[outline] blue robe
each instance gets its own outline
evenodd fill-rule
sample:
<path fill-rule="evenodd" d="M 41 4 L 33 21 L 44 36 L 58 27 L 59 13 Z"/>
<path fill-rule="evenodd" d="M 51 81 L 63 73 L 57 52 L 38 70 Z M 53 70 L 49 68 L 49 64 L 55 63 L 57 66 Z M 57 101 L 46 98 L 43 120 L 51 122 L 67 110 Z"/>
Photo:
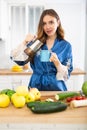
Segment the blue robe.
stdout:
<path fill-rule="evenodd" d="M 41 62 L 40 60 L 40 56 L 39 51 L 38 51 L 35 56 L 34 59 L 34 63 L 30 63 L 31 67 L 33 71 L 33 73 L 30 80 L 29 85 L 31 87 L 35 87 L 39 89 L 41 91 L 66 91 L 67 89 L 67 87 L 64 81 L 60 80 L 57 80 L 56 78 L 57 70 L 53 62 Z M 60 61 L 63 65 L 67 65 L 67 64 L 69 60 L 68 76 L 69 77 L 72 70 L 73 70 L 72 59 L 72 48 L 70 43 L 64 40 L 62 40 L 56 39 L 52 48 L 51 47 L 51 51 L 56 53 Z M 41 48 L 42 50 L 46 50 L 48 49 L 46 44 L 44 44 Z"/>

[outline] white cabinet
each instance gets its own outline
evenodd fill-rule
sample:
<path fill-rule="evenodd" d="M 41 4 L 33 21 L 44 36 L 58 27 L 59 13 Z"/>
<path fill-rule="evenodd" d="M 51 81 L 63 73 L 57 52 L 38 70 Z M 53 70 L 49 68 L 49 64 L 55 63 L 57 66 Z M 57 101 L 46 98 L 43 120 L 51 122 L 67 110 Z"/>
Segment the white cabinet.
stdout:
<path fill-rule="evenodd" d="M 23 85 L 24 86 L 28 86 L 30 80 L 31 74 L 29 75 L 0 75 L 0 90 L 6 88 L 16 89 L 17 86 Z M 69 91 L 80 91 L 82 87 L 82 85 L 84 81 L 84 75 L 82 75 L 78 74 L 80 75 L 71 75 L 70 77 L 66 82 L 67 87 Z"/>
<path fill-rule="evenodd" d="M 82 85 L 84 81 L 84 75 L 71 75 L 71 77 L 67 80 L 66 84 L 69 91 L 80 91 L 82 87 Z"/>
<path fill-rule="evenodd" d="M 0 76 L 0 91 L 1 89 L 10 88 L 11 90 L 11 77 L 9 76 Z"/>
<path fill-rule="evenodd" d="M 3 89 L 8 88 L 12 89 L 16 89 L 17 86 L 21 85 L 28 86 L 28 85 L 31 75 L 21 75 L 23 76 L 15 75 L 8 75 L 6 76 L 0 76 L 0 90 Z"/>
<path fill-rule="evenodd" d="M 23 76 L 11 76 L 11 81 L 12 89 L 16 89 L 16 87 L 21 85 L 26 86 L 28 86 L 29 82 L 31 76 L 27 75 L 28 76 L 23 75 L 25 76 L 21 75 Z"/>

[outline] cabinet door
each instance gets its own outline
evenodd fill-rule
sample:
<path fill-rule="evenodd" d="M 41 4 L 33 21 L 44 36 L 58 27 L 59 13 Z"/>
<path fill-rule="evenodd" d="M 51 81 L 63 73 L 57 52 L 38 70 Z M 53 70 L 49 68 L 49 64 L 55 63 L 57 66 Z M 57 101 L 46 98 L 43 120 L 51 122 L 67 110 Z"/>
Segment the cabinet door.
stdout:
<path fill-rule="evenodd" d="M 11 83 L 11 77 L 9 76 L 0 76 L 0 90 L 8 88 L 11 89 L 12 88 Z"/>
<path fill-rule="evenodd" d="M 84 80 L 84 75 L 72 75 L 68 81 L 66 82 L 67 86 L 67 89 L 70 91 L 80 91 L 82 89 L 82 85 Z"/>
<path fill-rule="evenodd" d="M 23 85 L 24 86 L 28 86 L 30 79 L 31 75 L 29 75 L 25 76 L 27 75 L 23 76 L 25 75 L 21 76 L 17 75 L 15 76 L 11 75 L 13 76 L 0 76 L 0 90 L 5 89 L 7 88 L 16 90 L 17 86 Z"/>
<path fill-rule="evenodd" d="M 30 79 L 31 75 L 26 75 L 28 76 L 24 75 L 22 76 L 11 76 L 11 83 L 12 89 L 16 90 L 17 86 L 22 86 L 20 85 L 27 86 L 28 86 Z"/>

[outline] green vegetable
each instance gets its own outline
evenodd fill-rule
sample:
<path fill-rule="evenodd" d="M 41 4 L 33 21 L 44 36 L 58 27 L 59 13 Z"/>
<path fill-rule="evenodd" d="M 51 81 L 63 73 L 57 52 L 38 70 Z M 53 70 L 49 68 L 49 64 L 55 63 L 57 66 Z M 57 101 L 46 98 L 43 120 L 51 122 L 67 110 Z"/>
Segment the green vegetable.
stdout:
<path fill-rule="evenodd" d="M 87 81 L 85 81 L 82 85 L 82 91 L 85 96 L 87 96 Z"/>
<path fill-rule="evenodd" d="M 28 103 L 27 105 L 31 110 L 32 112 L 40 114 L 41 113 L 48 113 L 57 112 L 64 111 L 67 107 L 68 106 L 64 103 L 60 102 L 42 102 L 38 101 L 40 102 L 36 102 Z M 29 105 L 30 103 L 31 105 L 32 106 Z"/>
<path fill-rule="evenodd" d="M 63 100 L 67 98 L 68 97 L 72 97 L 80 95 L 80 93 L 74 92 L 61 92 L 63 93 L 59 93 L 55 95 L 55 99 L 58 100 Z"/>
<path fill-rule="evenodd" d="M 3 94 L 5 94 L 9 96 L 10 99 L 11 97 L 15 92 L 14 90 L 8 89 L 3 89 L 3 91 L 2 89 L 0 93 Z"/>
<path fill-rule="evenodd" d="M 28 108 L 30 108 L 36 105 L 37 105 L 42 101 L 31 101 L 33 102 L 28 102 L 27 105 Z"/>
<path fill-rule="evenodd" d="M 44 105 L 51 105 L 60 104 L 62 102 L 57 101 L 59 102 L 54 102 L 42 101 L 32 101 L 34 102 L 29 102 L 27 103 L 27 107 L 31 108 L 35 106 L 39 107 L 37 106 L 43 106 L 44 108 Z"/>
<path fill-rule="evenodd" d="M 56 105 L 50 104 L 51 105 L 44 104 L 44 106 L 41 105 L 37 107 L 37 106 L 32 107 L 31 110 L 35 113 L 46 113 L 59 112 L 65 110 L 67 107 L 67 105 L 62 103 L 60 104 L 54 104 Z"/>
<path fill-rule="evenodd" d="M 16 92 L 13 90 L 9 90 L 7 93 L 7 94 L 11 99 L 11 96 Z"/>
<path fill-rule="evenodd" d="M 0 91 L 1 94 L 7 94 L 7 92 L 11 89 L 4 89 Z"/>

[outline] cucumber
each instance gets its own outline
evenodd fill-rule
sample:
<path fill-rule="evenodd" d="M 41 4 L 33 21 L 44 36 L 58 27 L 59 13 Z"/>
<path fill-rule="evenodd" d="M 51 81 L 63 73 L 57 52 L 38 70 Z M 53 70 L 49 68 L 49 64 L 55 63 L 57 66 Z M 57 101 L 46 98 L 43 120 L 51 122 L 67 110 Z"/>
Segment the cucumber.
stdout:
<path fill-rule="evenodd" d="M 38 106 L 36 107 L 41 106 L 45 107 L 43 106 L 45 105 L 54 105 L 62 103 L 58 101 L 59 102 L 52 102 L 48 101 L 50 102 L 46 101 L 34 101 L 32 102 L 28 102 L 27 105 L 28 108 L 33 108 L 31 107 Z"/>
<path fill-rule="evenodd" d="M 37 104 L 38 104 L 42 101 L 31 101 L 33 102 L 28 102 L 27 105 L 28 108 L 30 108 L 36 105 Z"/>
<path fill-rule="evenodd" d="M 63 100 L 67 98 L 68 97 L 72 97 L 80 95 L 80 93 L 76 92 L 61 92 L 63 93 L 59 93 L 55 95 L 55 99 L 58 100 Z"/>
<path fill-rule="evenodd" d="M 35 104 L 34 103 L 32 107 L 30 107 L 31 111 L 35 113 L 41 114 L 42 113 L 46 113 L 59 112 L 64 111 L 67 107 L 68 106 L 64 103 L 60 102 L 39 102 Z"/>
<path fill-rule="evenodd" d="M 39 113 L 37 114 L 43 113 L 41 114 L 46 113 L 59 112 L 64 110 L 68 107 L 67 106 L 63 104 L 59 104 L 59 106 L 53 105 L 55 106 L 50 105 L 52 106 L 47 106 L 43 107 L 41 106 L 37 107 L 35 106 L 30 109 L 35 113 Z"/>

